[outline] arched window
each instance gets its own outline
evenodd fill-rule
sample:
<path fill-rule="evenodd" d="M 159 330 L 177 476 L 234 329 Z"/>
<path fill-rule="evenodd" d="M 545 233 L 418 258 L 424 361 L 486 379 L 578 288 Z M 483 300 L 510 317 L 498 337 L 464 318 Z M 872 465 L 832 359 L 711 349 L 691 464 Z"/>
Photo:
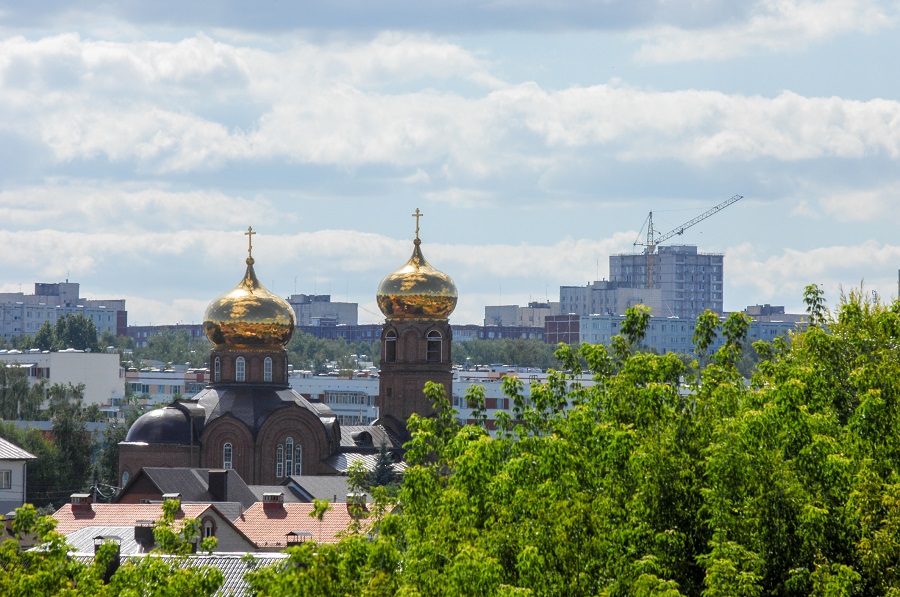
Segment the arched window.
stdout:
<path fill-rule="evenodd" d="M 427 335 L 426 361 L 431 362 L 441 362 L 441 356 L 442 340 L 441 335 L 437 330 L 432 330 Z"/>
<path fill-rule="evenodd" d="M 203 537 L 207 538 L 215 536 L 215 525 L 214 521 L 210 518 L 205 518 L 203 522 Z"/>
<path fill-rule="evenodd" d="M 272 373 L 272 357 L 266 357 L 264 361 L 264 377 L 263 382 L 271 382 L 273 374 Z"/>
<path fill-rule="evenodd" d="M 237 357 L 235 364 L 235 377 L 236 381 L 241 382 L 245 381 L 245 361 L 244 357 Z"/>
<path fill-rule="evenodd" d="M 214 381 L 219 382 L 221 378 L 221 362 L 219 357 L 216 357 L 214 363 Z"/>
<path fill-rule="evenodd" d="M 285 463 L 285 473 L 287 477 L 293 474 L 293 458 L 294 446 L 292 437 L 287 437 L 285 441 L 285 454 L 286 458 Z"/>
<path fill-rule="evenodd" d="M 299 476 L 302 474 L 302 446 L 298 442 L 295 446 L 294 467 L 294 475 Z"/>
<path fill-rule="evenodd" d="M 231 443 L 225 443 L 223 447 L 223 469 L 233 469 L 233 447 Z"/>
<path fill-rule="evenodd" d="M 284 476 L 284 448 L 283 444 L 278 444 L 276 452 L 276 477 L 280 478 Z"/>
<path fill-rule="evenodd" d="M 390 331 L 385 335 L 384 348 L 384 358 L 385 362 L 396 362 L 396 351 L 397 339 L 396 332 Z"/>
<path fill-rule="evenodd" d="M 127 470 L 122 473 L 122 487 L 126 487 L 129 478 L 129 474 Z"/>

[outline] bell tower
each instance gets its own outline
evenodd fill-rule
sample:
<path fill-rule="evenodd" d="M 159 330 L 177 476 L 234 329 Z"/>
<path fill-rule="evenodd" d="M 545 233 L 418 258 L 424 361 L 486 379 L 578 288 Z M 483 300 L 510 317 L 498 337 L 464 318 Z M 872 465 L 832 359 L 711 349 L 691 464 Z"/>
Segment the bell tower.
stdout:
<path fill-rule="evenodd" d="M 378 287 L 377 302 L 386 319 L 382 330 L 379 393 L 376 403 L 380 410 L 379 423 L 390 427 L 401 436 L 406 437 L 406 420 L 414 413 L 425 416 L 433 415 L 434 407 L 424 396 L 425 382 L 430 381 L 442 384 L 449 398 L 452 392 L 451 328 L 448 320 L 457 303 L 458 295 L 455 283 L 449 276 L 432 267 L 423 257 L 419 235 L 419 220 L 424 214 L 417 209 L 412 216 L 416 218 L 416 231 L 412 256 L 404 266 L 384 278 Z"/>

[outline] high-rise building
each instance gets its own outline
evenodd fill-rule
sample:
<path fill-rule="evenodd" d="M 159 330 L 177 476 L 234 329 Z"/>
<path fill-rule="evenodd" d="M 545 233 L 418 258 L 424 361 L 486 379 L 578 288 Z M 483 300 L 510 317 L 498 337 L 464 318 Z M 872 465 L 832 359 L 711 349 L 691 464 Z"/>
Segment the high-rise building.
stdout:
<path fill-rule="evenodd" d="M 582 315 L 623 315 L 626 309 L 636 304 L 643 304 L 650 307 L 652 316 L 689 318 L 699 316 L 706 308 L 718 313 L 723 313 L 724 254 L 700 253 L 694 245 L 659 246 L 653 254 L 623 254 L 609 256 L 610 280 L 594 282 L 584 287 L 564 286 L 560 288 L 561 312 Z"/>

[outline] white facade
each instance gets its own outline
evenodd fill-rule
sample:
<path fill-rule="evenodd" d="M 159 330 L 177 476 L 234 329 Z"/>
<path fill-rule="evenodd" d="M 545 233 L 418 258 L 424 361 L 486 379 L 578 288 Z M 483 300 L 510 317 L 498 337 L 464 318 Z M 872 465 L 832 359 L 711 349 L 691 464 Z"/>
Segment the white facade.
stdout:
<path fill-rule="evenodd" d="M 291 387 L 306 398 L 326 404 L 334 411 L 342 425 L 368 425 L 378 418 L 378 409 L 374 403 L 379 391 L 379 379 L 367 377 L 343 378 L 328 376 L 316 376 L 303 372 L 294 372 L 288 377 Z"/>
<path fill-rule="evenodd" d="M 5 440 L 0 437 L 0 515 L 3 515 L 23 505 L 25 501 L 27 477 L 26 462 L 35 459 L 34 455 Z"/>
<path fill-rule="evenodd" d="M 207 369 L 165 369 L 152 368 L 140 370 L 130 369 L 125 374 L 126 380 L 134 396 L 141 397 L 146 397 L 147 404 L 167 404 L 177 395 L 187 398 L 192 396 L 204 388 L 209 383 L 209 373 Z"/>
<path fill-rule="evenodd" d="M 110 404 L 113 399 L 121 399 L 124 395 L 125 372 L 119 362 L 119 355 L 115 353 L 93 353 L 71 350 L 55 352 L 0 350 L 0 361 L 28 369 L 30 384 L 38 383 L 41 379 L 46 380 L 48 387 L 54 384 L 84 385 L 84 406 L 94 404 L 101 405 Z"/>

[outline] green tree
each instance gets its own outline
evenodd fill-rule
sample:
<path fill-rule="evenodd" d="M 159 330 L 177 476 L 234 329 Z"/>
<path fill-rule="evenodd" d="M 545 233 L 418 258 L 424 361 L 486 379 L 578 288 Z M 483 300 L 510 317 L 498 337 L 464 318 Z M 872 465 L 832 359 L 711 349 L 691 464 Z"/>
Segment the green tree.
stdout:
<path fill-rule="evenodd" d="M 374 467 L 371 472 L 367 475 L 365 486 L 366 490 L 375 487 L 385 487 L 390 491 L 395 492 L 401 478 L 394 469 L 394 462 L 390 453 L 387 448 L 386 444 L 382 443 L 379 448 L 378 456 Z"/>
<path fill-rule="evenodd" d="M 221 586 L 225 577 L 219 569 L 202 566 L 182 566 L 183 559 L 146 556 L 134 559 L 126 558 L 111 576 L 107 576 L 117 548 L 111 543 L 103 545 L 95 557 L 93 564 L 89 565 L 69 556 L 65 538 L 54 530 L 55 520 L 38 516 L 33 506 L 27 505 L 18 510 L 12 526 L 17 538 L 34 533 L 42 544 L 38 550 L 22 550 L 15 539 L 7 539 L 0 547 L 0 595 L 56 595 L 73 597 L 211 597 Z M 184 553 L 184 532 L 174 532 L 171 527 L 174 517 L 169 506 L 157 526 L 165 545 L 179 554 Z M 197 521 L 185 521 L 190 525 Z"/>
<path fill-rule="evenodd" d="M 203 367 L 208 366 L 209 356 L 212 346 L 206 338 L 193 338 L 187 330 L 164 329 L 148 339 L 146 348 L 134 349 L 133 353 L 135 362 L 139 364 L 145 360 L 153 360 L 168 364 L 185 365 L 192 367 Z"/>
<path fill-rule="evenodd" d="M 333 547 L 306 545 L 291 552 L 291 565 L 253 578 L 259 594 L 362 595 L 682 595 L 713 596 L 900 595 L 900 409 L 900 367 L 900 303 L 884 305 L 860 291 L 852 291 L 831 315 L 817 292 L 810 312 L 816 323 L 788 338 L 754 345 L 759 361 L 748 384 L 741 370 L 749 321 L 738 313 L 721 322 L 714 313 L 700 319 L 695 337 L 697 359 L 690 366 L 678 356 L 637 352 L 642 322 L 639 310 L 632 313 L 612 346 L 559 347 L 560 369 L 543 384 L 533 384 L 526 400 L 521 380 L 506 379 L 504 389 L 514 405 L 512 416 L 499 418 L 493 436 L 482 424 L 460 427 L 440 386 L 428 385 L 425 391 L 437 406 L 434 418 L 410 418 L 411 441 L 405 446 L 408 463 L 396 508 L 371 523 L 368 542 L 353 535 Z M 593 384 L 579 383 L 577 375 L 588 369 L 594 373 Z M 711 352 L 716 333 L 725 339 L 721 349 Z M 467 398 L 478 409 L 479 395 L 476 390 Z"/>
<path fill-rule="evenodd" d="M 27 461 L 27 471 L 26 501 L 40 508 L 49 507 L 55 500 L 58 504 L 70 494 L 63 495 L 54 492 L 60 485 L 59 477 L 61 472 L 59 465 L 58 451 L 55 445 L 43 436 L 37 428 L 17 428 L 13 423 L 5 422 L 0 422 L 0 436 L 36 456 L 36 460 Z"/>
<path fill-rule="evenodd" d="M 54 349 L 59 350 L 70 348 L 78 350 L 89 350 L 93 352 L 99 352 L 98 335 L 94 321 L 79 313 L 66 315 L 57 319 L 53 329 Z"/>
<path fill-rule="evenodd" d="M 58 486 L 54 489 L 58 499 L 64 499 L 72 493 L 85 491 L 90 486 L 92 469 L 91 461 L 95 444 L 87 426 L 88 422 L 97 418 L 98 413 L 97 409 L 84 409 L 83 404 L 83 386 L 53 384 L 49 392 L 49 410 L 51 414 L 53 441 L 57 450 L 57 466 L 59 467 Z"/>
<path fill-rule="evenodd" d="M 48 351 L 53 349 L 55 341 L 53 329 L 48 320 L 45 320 L 34 337 L 34 346 L 44 351 Z"/>
<path fill-rule="evenodd" d="M 0 418 L 7 420 L 35 420 L 45 418 L 41 411 L 42 404 L 45 396 L 46 382 L 42 379 L 33 384 L 29 383 L 28 370 L 15 363 L 11 364 L 0 362 Z"/>

